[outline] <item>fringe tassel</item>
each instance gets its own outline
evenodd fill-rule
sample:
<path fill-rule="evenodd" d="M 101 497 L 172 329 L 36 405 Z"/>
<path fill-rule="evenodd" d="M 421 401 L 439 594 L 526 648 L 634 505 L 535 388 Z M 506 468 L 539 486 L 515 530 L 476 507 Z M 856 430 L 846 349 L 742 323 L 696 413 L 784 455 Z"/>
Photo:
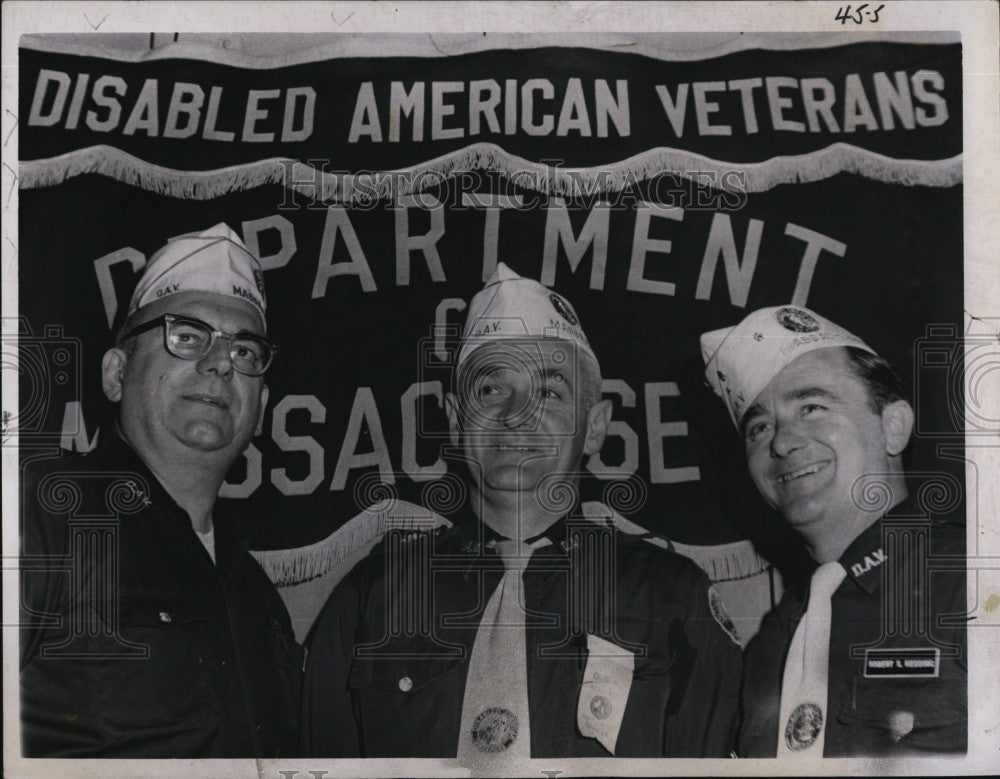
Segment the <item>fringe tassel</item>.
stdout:
<path fill-rule="evenodd" d="M 256 54 L 222 48 L 213 41 L 203 42 L 196 34 L 154 50 L 128 51 L 80 39 L 88 34 L 25 34 L 20 37 L 19 47 L 38 51 L 94 57 L 123 62 L 143 62 L 167 59 L 188 59 L 250 69 L 270 69 L 356 57 L 371 57 L 372 46 L 378 46 L 378 57 L 448 57 L 504 48 L 526 51 L 540 47 L 580 47 L 609 50 L 625 45 L 630 55 L 642 55 L 667 62 L 692 62 L 754 49 L 781 51 L 837 47 L 872 41 L 865 33 L 838 32 L 788 33 L 713 33 L 693 41 L 691 33 L 547 33 L 543 35 L 516 33 L 492 33 L 487 36 L 455 34 L 440 36 L 399 33 L 378 35 L 336 36 L 343 39 L 297 51 Z M 877 44 L 901 43 L 942 44 L 961 42 L 958 32 L 936 31 L 922 32 L 888 31 L 878 33 Z"/>
<path fill-rule="evenodd" d="M 184 171 L 161 166 L 145 161 L 112 146 L 98 145 L 74 151 L 48 159 L 19 162 L 20 187 L 26 189 L 54 186 L 76 176 L 87 174 L 99 174 L 132 186 L 166 196 L 194 200 L 208 200 L 236 191 L 246 190 L 269 184 L 284 184 L 287 177 L 286 171 L 296 163 L 291 159 L 274 158 L 243 165 L 205 171 Z"/>
<path fill-rule="evenodd" d="M 758 554 L 752 543 L 748 539 L 727 544 L 707 546 L 696 546 L 670 542 L 676 552 L 692 560 L 703 569 L 713 582 L 718 582 L 742 579 L 758 575 L 769 568 L 770 563 Z"/>
<path fill-rule="evenodd" d="M 655 545 L 672 549 L 696 563 L 708 576 L 714 582 L 742 579 L 754 576 L 764 571 L 770 566 L 769 562 L 758 554 L 749 539 L 726 544 L 705 546 L 689 545 L 650 536 L 647 541 Z M 624 533 L 633 535 L 648 534 L 646 529 L 625 518 L 604 504 L 596 501 L 582 504 L 581 509 L 585 518 L 597 521 L 611 521 L 617 529 Z"/>
<path fill-rule="evenodd" d="M 757 163 L 735 163 L 716 160 L 684 150 L 660 147 L 607 166 L 565 169 L 532 162 L 489 143 L 478 143 L 417 165 L 397 170 L 363 174 L 329 173 L 287 158 L 274 158 L 210 171 L 181 171 L 149 163 L 110 145 L 93 146 L 47 159 L 19 163 L 20 188 L 51 187 L 77 175 L 97 173 L 138 188 L 177 198 L 204 200 L 269 184 L 278 184 L 318 201 L 363 204 L 410 195 L 438 184 L 463 171 L 480 170 L 501 174 L 515 184 L 544 194 L 572 197 L 608 194 L 660 175 L 670 174 L 697 181 L 707 172 L 723 182 L 723 175 L 743 174 L 730 185 L 748 193 L 764 192 L 780 185 L 820 181 L 845 172 L 877 181 L 908 186 L 950 187 L 962 182 L 962 154 L 943 160 L 897 159 L 839 142 L 820 150 L 797 156 L 781 156 Z"/>
<path fill-rule="evenodd" d="M 441 526 L 451 526 L 448 521 L 436 513 L 406 501 L 390 499 L 375 504 L 350 520 L 328 537 L 305 547 L 283 550 L 253 551 L 253 555 L 277 587 L 294 586 L 324 575 L 357 552 L 381 538 L 388 529 L 428 530 Z M 722 545 L 702 546 L 685 545 L 655 537 L 648 537 L 649 543 L 676 551 L 694 561 L 714 582 L 748 578 L 769 568 L 769 563 L 757 553 L 750 541 L 740 541 Z M 585 502 L 581 507 L 583 518 L 596 522 L 610 521 L 622 532 L 633 535 L 649 534 L 647 530 L 627 519 L 600 502 Z"/>
<path fill-rule="evenodd" d="M 285 587 L 300 584 L 327 573 L 355 553 L 381 538 L 388 529 L 427 530 L 451 523 L 435 513 L 406 501 L 391 499 L 375 504 L 350 520 L 325 539 L 305 547 L 283 550 L 255 551 L 251 552 L 276 587 Z"/>
<path fill-rule="evenodd" d="M 411 33 L 380 34 L 377 39 L 369 35 L 341 36 L 333 43 L 324 42 L 300 51 L 248 54 L 240 50 L 223 49 L 214 41 L 202 41 L 196 33 L 157 49 L 138 51 L 126 51 L 90 41 L 80 42 L 88 34 L 24 34 L 19 43 L 21 48 L 128 62 L 145 62 L 169 59 L 188 59 L 256 70 L 266 70 L 353 57 L 371 57 L 372 46 L 378 46 L 378 57 L 449 57 L 501 48 L 525 51 L 539 47 L 566 46 L 615 51 L 618 46 L 627 46 L 628 54 L 638 54 L 667 62 L 694 62 L 752 49 L 775 51 L 823 49 L 862 43 L 914 43 L 935 45 L 960 42 L 959 33 L 944 31 L 914 32 L 880 32 L 874 41 L 870 34 L 838 31 L 788 34 L 783 32 L 715 33 L 692 39 L 691 33 L 643 33 L 636 35 L 625 33 L 491 33 L 487 35 L 415 35 Z"/>

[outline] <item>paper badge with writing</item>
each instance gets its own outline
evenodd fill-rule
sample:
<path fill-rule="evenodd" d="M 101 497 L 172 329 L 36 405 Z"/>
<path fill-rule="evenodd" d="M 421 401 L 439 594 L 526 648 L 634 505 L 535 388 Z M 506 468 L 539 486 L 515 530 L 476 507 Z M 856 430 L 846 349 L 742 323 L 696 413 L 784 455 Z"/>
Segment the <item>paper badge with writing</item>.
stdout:
<path fill-rule="evenodd" d="M 596 636 L 588 634 L 587 639 L 588 658 L 580 693 L 577 711 L 577 725 L 582 735 L 597 739 L 613 756 L 633 678 L 634 666 L 634 656 L 632 652 Z"/>

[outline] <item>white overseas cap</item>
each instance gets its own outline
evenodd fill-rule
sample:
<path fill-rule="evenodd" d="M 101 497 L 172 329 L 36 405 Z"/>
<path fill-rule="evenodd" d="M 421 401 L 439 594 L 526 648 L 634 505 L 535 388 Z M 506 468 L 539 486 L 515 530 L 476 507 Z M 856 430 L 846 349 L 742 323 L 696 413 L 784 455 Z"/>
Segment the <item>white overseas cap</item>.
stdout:
<path fill-rule="evenodd" d="M 144 306 L 175 294 L 191 292 L 211 293 L 243 300 L 257 310 L 263 324 L 266 305 L 262 272 L 260 262 L 247 248 L 237 233 L 224 223 L 220 223 L 202 232 L 186 234 L 169 239 L 168 243 L 150 258 L 134 292 L 128 310 L 128 318 Z"/>
<path fill-rule="evenodd" d="M 875 354 L 861 339 L 841 327 L 810 310 L 799 306 L 781 306 L 760 309 L 750 314 L 737 325 L 704 333 L 700 338 L 702 355 L 706 365 L 705 376 L 710 386 L 723 400 L 737 428 L 743 413 L 776 374 L 794 359 L 816 349 L 834 347 L 853 347 Z"/>
<path fill-rule="evenodd" d="M 462 343 L 458 359 L 458 367 L 479 347 L 504 339 L 546 338 L 572 341 L 597 360 L 572 306 L 566 299 L 534 280 L 521 277 L 501 261 L 483 289 L 472 298 L 462 337 Z"/>

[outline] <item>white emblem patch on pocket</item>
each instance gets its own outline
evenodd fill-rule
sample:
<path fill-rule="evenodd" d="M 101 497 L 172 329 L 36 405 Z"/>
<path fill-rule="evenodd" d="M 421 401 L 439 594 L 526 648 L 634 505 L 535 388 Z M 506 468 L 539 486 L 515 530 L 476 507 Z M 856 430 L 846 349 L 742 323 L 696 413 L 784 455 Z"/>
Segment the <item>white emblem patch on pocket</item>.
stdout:
<path fill-rule="evenodd" d="M 580 693 L 577 711 L 577 722 L 580 732 L 587 737 L 596 738 L 613 756 L 634 673 L 634 656 L 632 652 L 596 636 L 588 634 L 587 639 L 588 658 Z"/>

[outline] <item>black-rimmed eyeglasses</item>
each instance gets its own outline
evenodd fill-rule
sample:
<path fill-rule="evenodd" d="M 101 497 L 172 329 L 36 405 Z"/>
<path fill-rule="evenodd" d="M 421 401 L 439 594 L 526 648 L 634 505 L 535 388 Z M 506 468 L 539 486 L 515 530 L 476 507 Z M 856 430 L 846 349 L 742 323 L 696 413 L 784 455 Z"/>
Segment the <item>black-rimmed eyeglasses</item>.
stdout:
<path fill-rule="evenodd" d="M 170 314 L 165 314 L 135 327 L 119 335 L 116 340 L 119 344 L 125 340 L 162 325 L 164 330 L 164 346 L 171 355 L 188 360 L 198 360 L 210 353 L 218 337 L 228 339 L 230 359 L 235 370 L 246 375 L 260 376 L 269 368 L 278 347 L 263 337 L 243 331 L 233 334 L 217 330 L 202 320 Z"/>

